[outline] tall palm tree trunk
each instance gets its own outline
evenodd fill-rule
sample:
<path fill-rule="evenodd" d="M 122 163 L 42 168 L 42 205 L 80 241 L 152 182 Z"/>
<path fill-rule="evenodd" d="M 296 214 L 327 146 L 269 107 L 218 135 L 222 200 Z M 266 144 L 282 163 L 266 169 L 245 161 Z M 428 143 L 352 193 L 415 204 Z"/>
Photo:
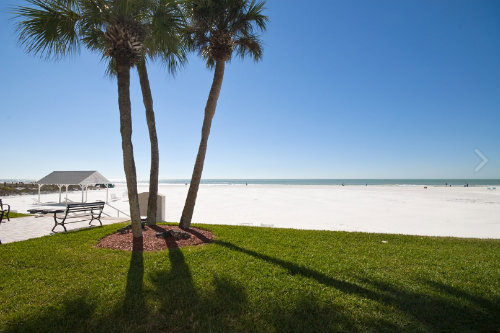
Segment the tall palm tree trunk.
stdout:
<path fill-rule="evenodd" d="M 153 100 L 150 87 L 145 61 L 140 61 L 137 66 L 143 98 L 143 102 L 145 107 L 147 123 L 149 132 L 151 151 L 150 181 L 149 188 L 149 194 L 147 214 L 147 222 L 150 226 L 156 224 L 157 210 L 158 179 L 159 169 L 159 152 L 157 135 L 155 121 L 155 116 L 153 106 Z"/>
<path fill-rule="evenodd" d="M 132 232 L 134 239 L 142 238 L 142 233 L 137 190 L 137 186 L 136 171 L 133 152 L 132 137 L 132 120 L 131 113 L 130 90 L 130 65 L 117 63 L 117 70 L 118 94 L 118 99 L 120 115 L 120 128 L 122 139 L 122 144 L 124 168 L 127 184 L 129 202 L 131 219 Z M 138 242 L 134 241 L 134 245 Z"/>
<path fill-rule="evenodd" d="M 192 177 L 185 204 L 180 221 L 180 227 L 183 229 L 187 229 L 190 227 L 202 174 L 207 149 L 207 145 L 212 121 L 214 115 L 224 76 L 225 62 L 224 60 L 217 60 L 216 62 L 213 80 L 208 99 L 206 104 L 201 139 L 197 156 L 193 171 Z"/>

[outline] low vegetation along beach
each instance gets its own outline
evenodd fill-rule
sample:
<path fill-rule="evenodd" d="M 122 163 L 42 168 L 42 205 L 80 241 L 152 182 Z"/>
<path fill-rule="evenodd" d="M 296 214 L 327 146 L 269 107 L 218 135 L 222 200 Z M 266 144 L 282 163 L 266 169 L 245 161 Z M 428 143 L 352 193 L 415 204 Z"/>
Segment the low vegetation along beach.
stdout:
<path fill-rule="evenodd" d="M 0 332 L 60 332 L 64 331 L 83 332 L 154 332 L 335 332 L 434 332 L 438 331 L 461 332 L 496 332 L 500 326 L 500 242 L 496 240 L 483 240 L 282 229 L 230 226 L 196 225 L 213 233 L 214 241 L 203 245 L 148 252 L 130 252 L 96 247 L 100 239 L 112 233 L 124 223 L 2 245 L 0 249 Z"/>

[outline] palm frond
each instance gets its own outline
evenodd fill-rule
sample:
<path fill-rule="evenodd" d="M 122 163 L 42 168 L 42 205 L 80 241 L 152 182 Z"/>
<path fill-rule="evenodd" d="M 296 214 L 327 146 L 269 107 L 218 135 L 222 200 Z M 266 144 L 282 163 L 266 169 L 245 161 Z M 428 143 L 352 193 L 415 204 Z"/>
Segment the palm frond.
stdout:
<path fill-rule="evenodd" d="M 106 62 L 107 66 L 105 72 L 105 76 L 111 78 L 115 78 L 117 75 L 117 65 L 115 60 L 111 58 L 111 59 L 105 55 L 103 54 L 100 60 Z"/>
<path fill-rule="evenodd" d="M 262 15 L 265 8 L 265 1 L 247 0 L 188 0 L 184 2 L 184 8 L 188 17 L 188 25 L 186 32 L 190 37 L 190 47 L 196 50 L 207 61 L 207 66 L 212 67 L 216 60 L 229 60 L 227 53 L 232 51 L 231 45 L 234 44 L 234 49 L 240 57 L 250 56 L 256 61 L 262 58 L 262 43 L 256 31 L 265 31 L 268 20 L 268 16 Z M 225 40 L 211 37 L 215 35 L 221 34 L 230 36 L 230 40 Z M 227 44 L 227 46 L 221 45 L 213 45 L 219 41 Z"/>
<path fill-rule="evenodd" d="M 251 56 L 256 62 L 262 58 L 263 50 L 262 43 L 258 36 L 252 35 L 248 35 L 246 36 L 238 37 L 235 42 L 235 48 L 237 55 L 243 58 L 246 56 Z"/>
<path fill-rule="evenodd" d="M 145 42 L 147 55 L 153 60 L 161 60 L 166 66 L 172 75 L 178 68 L 187 61 L 187 46 L 185 43 L 185 38 L 184 30 L 186 25 L 185 18 L 176 0 L 159 0 L 152 8 L 152 16 L 148 23 L 149 31 L 149 35 Z"/>
<path fill-rule="evenodd" d="M 75 9 L 75 2 L 71 0 L 63 1 L 62 0 L 56 1 L 28 0 L 26 1 L 34 7 L 22 6 L 15 7 L 13 13 L 18 21 L 16 27 L 18 34 L 18 41 L 27 52 L 44 57 L 57 59 L 63 56 L 78 52 L 80 48 L 80 42 L 78 32 L 81 17 Z"/>
<path fill-rule="evenodd" d="M 189 49 L 189 40 L 186 33 L 186 19 L 179 0 L 26 0 L 27 4 L 23 6 L 17 6 L 13 10 L 16 19 L 19 43 L 29 52 L 49 58 L 59 58 L 79 51 L 82 45 L 89 49 L 103 55 L 103 59 L 114 60 L 105 55 L 110 49 L 109 42 L 106 38 L 106 30 L 117 23 L 129 31 L 129 35 L 142 44 L 140 58 L 145 56 L 152 60 L 157 60 L 165 64 L 168 70 L 172 74 L 187 61 L 187 53 Z M 113 70 L 107 70 L 107 74 L 113 74 Z"/>

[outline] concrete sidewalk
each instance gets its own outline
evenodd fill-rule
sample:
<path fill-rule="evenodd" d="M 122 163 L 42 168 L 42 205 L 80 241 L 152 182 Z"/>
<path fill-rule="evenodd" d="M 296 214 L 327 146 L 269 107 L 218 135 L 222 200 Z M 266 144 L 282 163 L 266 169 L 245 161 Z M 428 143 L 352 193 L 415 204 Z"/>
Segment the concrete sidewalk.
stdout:
<path fill-rule="evenodd" d="M 5 218 L 0 225 L 0 239 L 2 244 L 25 240 L 44 236 L 54 234 L 51 230 L 54 226 L 54 222 L 53 215 L 49 214 L 48 215 L 39 217 L 33 216 L 16 218 L 12 218 L 8 222 Z M 89 228 L 89 220 L 78 222 L 65 224 L 67 231 L 85 228 Z M 102 224 L 106 225 L 129 220 L 129 218 L 101 217 Z M 64 232 L 64 228 L 58 225 L 55 229 L 55 233 L 59 233 Z M 92 223 L 93 227 L 100 226 L 99 222 L 94 220 Z"/>

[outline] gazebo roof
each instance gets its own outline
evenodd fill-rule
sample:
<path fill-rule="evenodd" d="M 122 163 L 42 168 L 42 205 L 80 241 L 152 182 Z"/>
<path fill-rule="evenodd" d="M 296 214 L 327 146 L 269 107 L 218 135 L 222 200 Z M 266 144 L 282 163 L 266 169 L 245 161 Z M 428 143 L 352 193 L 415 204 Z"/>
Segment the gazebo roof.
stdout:
<path fill-rule="evenodd" d="M 41 179 L 36 183 L 46 185 L 84 185 L 107 184 L 112 183 L 97 171 L 53 171 L 53 172 Z"/>

